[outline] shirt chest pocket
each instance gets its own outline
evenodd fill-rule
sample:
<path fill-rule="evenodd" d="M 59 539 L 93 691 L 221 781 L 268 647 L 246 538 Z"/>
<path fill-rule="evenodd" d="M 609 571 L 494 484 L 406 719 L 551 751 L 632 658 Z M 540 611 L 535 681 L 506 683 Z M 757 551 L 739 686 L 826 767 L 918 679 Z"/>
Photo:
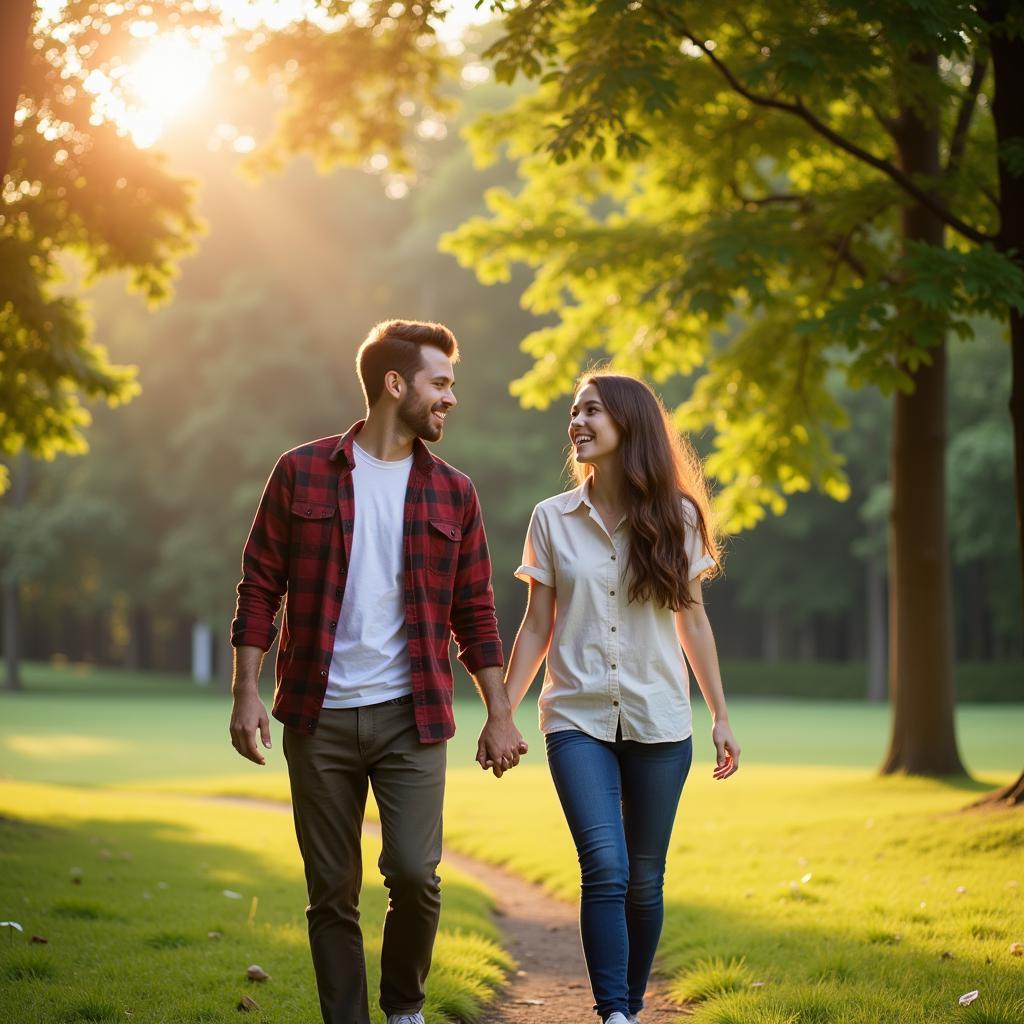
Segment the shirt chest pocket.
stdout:
<path fill-rule="evenodd" d="M 330 541 L 332 529 L 337 513 L 337 505 L 325 503 L 321 500 L 310 500 L 297 495 L 293 498 L 290 511 L 292 544 L 305 554 L 326 557 Z"/>
<path fill-rule="evenodd" d="M 436 520 L 430 520 L 427 535 L 428 550 L 427 555 L 427 569 L 431 575 L 443 578 L 450 578 L 454 576 L 461 546 L 462 532 L 459 524 Z"/>

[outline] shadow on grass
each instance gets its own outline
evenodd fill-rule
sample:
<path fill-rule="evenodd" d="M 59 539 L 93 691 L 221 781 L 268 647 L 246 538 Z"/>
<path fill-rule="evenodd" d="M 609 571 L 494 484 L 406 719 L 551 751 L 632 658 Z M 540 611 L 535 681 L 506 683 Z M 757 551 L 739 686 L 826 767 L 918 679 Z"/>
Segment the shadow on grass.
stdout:
<path fill-rule="evenodd" d="M 95 817 L 57 827 L 5 817 L 0 820 L 0 917 L 19 921 L 25 932 L 13 942 L 0 935 L 0 1019 L 7 1024 L 50 1024 L 131 1019 L 140 1024 L 238 1021 L 238 1003 L 247 995 L 261 1007 L 245 1019 L 315 1024 L 320 1017 L 306 934 L 304 881 L 289 819 L 273 814 L 230 815 L 229 811 L 200 806 L 192 822 Z M 435 965 L 428 988 L 428 1012 L 471 1021 L 479 1012 L 482 998 L 501 981 L 503 956 L 490 940 L 495 936 L 487 897 L 475 887 L 450 880 L 444 886 L 444 908 Z M 379 984 L 379 940 L 386 904 L 384 889 L 372 870 L 366 877 L 361 910 L 372 1000 Z M 215 835 L 236 818 L 248 839 L 238 846 Z M 261 985 L 246 979 L 249 965 L 258 963 L 272 978 Z M 32 935 L 47 941 L 31 944 Z"/>

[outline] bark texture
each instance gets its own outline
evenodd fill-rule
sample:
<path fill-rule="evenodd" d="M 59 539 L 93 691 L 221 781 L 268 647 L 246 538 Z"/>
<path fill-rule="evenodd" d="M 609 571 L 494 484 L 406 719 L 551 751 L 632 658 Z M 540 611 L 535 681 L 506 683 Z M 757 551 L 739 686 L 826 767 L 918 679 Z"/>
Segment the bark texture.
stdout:
<path fill-rule="evenodd" d="M 945 503 L 946 401 L 947 379 L 945 343 L 930 350 L 931 362 L 913 372 L 914 386 L 912 393 L 899 392 L 894 401 L 890 476 L 892 492 L 890 527 L 890 688 L 893 712 L 892 733 L 882 772 L 933 775 L 963 774 L 965 770 L 958 753 L 954 725 L 951 574 L 949 561 Z M 902 171 L 910 175 L 937 179 L 940 172 L 938 111 L 907 102 L 902 109 L 896 133 Z M 902 226 L 904 242 L 923 242 L 940 248 L 944 243 L 944 223 L 922 204 L 905 207 Z M 921 65 L 922 72 L 937 73 L 934 53 L 909 58 Z"/>

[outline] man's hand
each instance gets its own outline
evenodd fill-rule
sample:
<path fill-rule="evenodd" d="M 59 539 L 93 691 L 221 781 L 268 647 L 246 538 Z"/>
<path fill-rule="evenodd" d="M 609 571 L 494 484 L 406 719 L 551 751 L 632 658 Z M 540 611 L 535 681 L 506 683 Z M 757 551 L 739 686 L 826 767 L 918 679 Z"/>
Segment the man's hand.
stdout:
<path fill-rule="evenodd" d="M 520 756 L 527 753 L 528 747 L 508 712 L 496 715 L 489 715 L 479 737 L 476 760 L 484 771 L 491 769 L 496 777 L 500 778 L 504 772 L 518 765 Z"/>
<path fill-rule="evenodd" d="M 240 755 L 260 765 L 265 765 L 265 759 L 257 745 L 255 734 L 259 733 L 264 748 L 271 749 L 271 740 L 268 714 L 265 706 L 255 693 L 242 693 L 235 696 L 233 704 L 229 728 L 232 745 Z"/>

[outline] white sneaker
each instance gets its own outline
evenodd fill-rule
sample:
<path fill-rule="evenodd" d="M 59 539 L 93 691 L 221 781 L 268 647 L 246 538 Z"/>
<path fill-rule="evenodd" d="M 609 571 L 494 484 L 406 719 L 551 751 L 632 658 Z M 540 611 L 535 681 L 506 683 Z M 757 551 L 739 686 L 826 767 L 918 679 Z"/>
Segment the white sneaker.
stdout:
<path fill-rule="evenodd" d="M 614 1011 L 609 1017 L 605 1019 L 604 1024 L 629 1024 L 629 1019 L 622 1013 L 618 1011 Z"/>
<path fill-rule="evenodd" d="M 392 1014 L 387 1017 L 388 1024 L 425 1024 L 424 1017 L 422 1011 L 411 1014 Z"/>

